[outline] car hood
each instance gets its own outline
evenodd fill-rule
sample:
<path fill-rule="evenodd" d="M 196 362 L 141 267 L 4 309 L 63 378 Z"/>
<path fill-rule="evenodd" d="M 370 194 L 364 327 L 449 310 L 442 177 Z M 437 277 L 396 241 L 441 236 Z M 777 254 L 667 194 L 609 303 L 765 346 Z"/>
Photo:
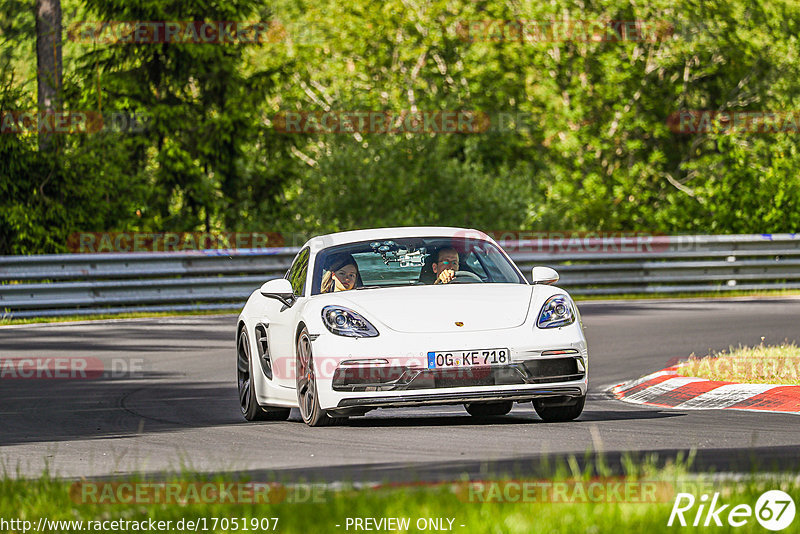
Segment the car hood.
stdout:
<path fill-rule="evenodd" d="M 395 331 L 422 333 L 493 330 L 517 327 L 526 322 L 533 286 L 518 284 L 452 284 L 444 286 L 420 286 L 349 291 L 336 294 L 344 306 L 351 306 L 371 321 L 375 319 Z"/>

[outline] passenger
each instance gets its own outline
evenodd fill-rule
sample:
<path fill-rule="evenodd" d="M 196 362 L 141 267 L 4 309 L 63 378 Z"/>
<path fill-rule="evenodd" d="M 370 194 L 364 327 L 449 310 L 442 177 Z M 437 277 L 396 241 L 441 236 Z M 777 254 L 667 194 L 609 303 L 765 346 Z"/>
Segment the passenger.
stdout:
<path fill-rule="evenodd" d="M 321 293 L 335 292 L 349 290 L 355 288 L 360 279 L 357 265 L 352 255 L 348 254 L 339 254 L 331 257 L 326 260 L 321 286 Z"/>
<path fill-rule="evenodd" d="M 433 271 L 436 276 L 434 284 L 446 284 L 451 282 L 455 277 L 456 273 L 459 269 L 459 256 L 457 250 L 451 247 L 447 247 L 438 250 L 436 254 L 436 259 L 432 266 Z"/>

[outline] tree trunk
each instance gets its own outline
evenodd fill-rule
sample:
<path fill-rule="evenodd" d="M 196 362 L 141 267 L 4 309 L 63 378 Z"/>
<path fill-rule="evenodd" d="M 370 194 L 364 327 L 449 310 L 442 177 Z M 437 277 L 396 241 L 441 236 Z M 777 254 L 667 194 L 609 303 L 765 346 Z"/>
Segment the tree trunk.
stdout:
<path fill-rule="evenodd" d="M 52 114 L 61 111 L 62 65 L 62 47 L 61 43 L 62 23 L 61 0 L 36 0 L 36 11 L 38 103 L 39 120 L 46 114 L 51 116 L 45 120 L 54 120 Z M 50 151 L 54 149 L 56 144 L 52 133 L 48 133 L 46 128 L 39 127 L 39 151 Z"/>

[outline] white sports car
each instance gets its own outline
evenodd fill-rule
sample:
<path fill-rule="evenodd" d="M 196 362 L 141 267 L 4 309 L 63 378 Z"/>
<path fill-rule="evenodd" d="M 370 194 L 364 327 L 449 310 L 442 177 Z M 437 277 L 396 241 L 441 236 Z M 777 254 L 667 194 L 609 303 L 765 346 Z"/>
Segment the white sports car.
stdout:
<path fill-rule="evenodd" d="M 578 310 L 566 291 L 553 286 L 559 275 L 548 267 L 533 267 L 531 285 L 497 243 L 481 231 L 438 227 L 413 227 L 350 231 L 312 238 L 301 248 L 284 278 L 270 280 L 250 296 L 237 321 L 237 376 L 242 415 L 248 420 L 286 420 L 292 407 L 296 407 L 309 426 L 331 425 L 374 409 L 462 403 L 475 418 L 508 414 L 514 402 L 530 402 L 544 421 L 568 421 L 581 415 L 587 392 L 587 347 Z"/>

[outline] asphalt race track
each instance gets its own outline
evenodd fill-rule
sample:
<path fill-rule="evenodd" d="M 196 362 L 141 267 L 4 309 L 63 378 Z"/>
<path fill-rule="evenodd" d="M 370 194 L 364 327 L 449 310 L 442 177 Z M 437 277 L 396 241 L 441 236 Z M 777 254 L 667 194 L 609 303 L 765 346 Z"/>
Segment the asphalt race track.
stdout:
<path fill-rule="evenodd" d="M 459 406 L 374 411 L 341 427 L 308 429 L 294 412 L 289 422 L 246 423 L 239 413 L 235 382 L 234 315 L 0 327 L 0 358 L 50 358 L 58 356 L 98 358 L 106 368 L 118 371 L 93 379 L 0 379 L 0 464 L 12 476 L 39 476 L 46 470 L 64 477 L 107 477 L 135 472 L 156 474 L 183 470 L 238 473 L 289 480 L 356 480 L 369 481 L 449 478 L 465 472 L 478 476 L 535 472 L 546 458 L 572 453 L 583 457 L 587 450 L 601 451 L 613 465 L 625 451 L 657 451 L 662 460 L 692 448 L 697 449 L 696 469 L 722 471 L 799 467 L 800 419 L 794 415 L 723 410 L 683 411 L 636 406 L 611 399 L 603 391 L 606 387 L 663 368 L 674 359 L 740 344 L 778 343 L 786 339 L 800 343 L 800 299 L 765 299 L 586 302 L 580 305 L 590 349 L 590 395 L 583 415 L 575 423 L 547 424 L 538 419 L 530 405 L 516 405 L 511 414 L 478 424 Z"/>

